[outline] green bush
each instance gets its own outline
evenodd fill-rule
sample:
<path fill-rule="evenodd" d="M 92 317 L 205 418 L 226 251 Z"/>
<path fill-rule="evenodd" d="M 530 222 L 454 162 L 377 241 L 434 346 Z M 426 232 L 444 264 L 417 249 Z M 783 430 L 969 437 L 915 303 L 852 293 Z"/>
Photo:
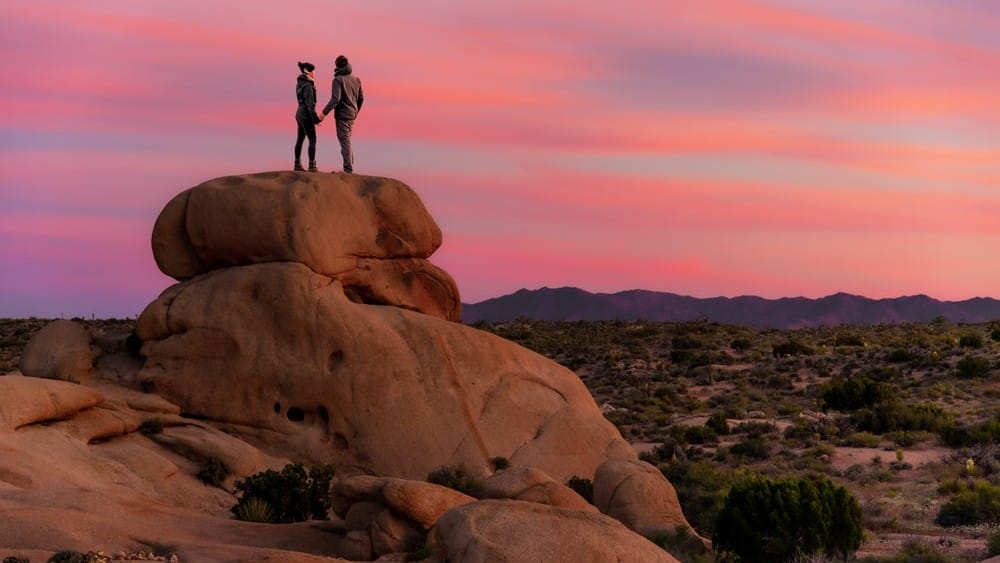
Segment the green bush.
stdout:
<path fill-rule="evenodd" d="M 731 343 L 731 346 L 734 350 L 743 351 L 749 350 L 752 346 L 752 341 L 748 338 L 739 337 L 734 339 Z M 1000 340 L 1000 338 L 997 339 Z"/>
<path fill-rule="evenodd" d="M 911 540 L 906 543 L 901 552 L 893 556 L 886 558 L 867 557 L 860 560 L 860 563 L 952 563 L 951 559 L 943 553 L 935 548 L 925 543 L 915 540 Z"/>
<path fill-rule="evenodd" d="M 996 418 L 979 424 L 969 425 L 950 424 L 944 425 L 938 430 L 939 437 L 948 446 L 952 448 L 969 447 L 981 444 L 991 444 L 1000 442 L 1000 419 Z"/>
<path fill-rule="evenodd" d="M 685 525 L 676 525 L 674 532 L 664 531 L 655 533 L 649 537 L 651 541 L 680 560 L 686 562 L 697 563 L 714 561 L 709 550 L 699 538 Z"/>
<path fill-rule="evenodd" d="M 863 376 L 848 379 L 836 378 L 823 386 L 821 393 L 824 409 L 828 408 L 840 411 L 852 411 L 892 401 L 894 397 L 892 389 L 889 385 L 874 380 L 868 376 Z"/>
<path fill-rule="evenodd" d="M 677 439 L 682 444 L 713 444 L 718 443 L 719 437 L 713 429 L 707 426 L 695 426 L 677 425 L 671 427 L 668 431 L 669 434 Z"/>
<path fill-rule="evenodd" d="M 1000 487 L 985 482 L 981 482 L 971 489 L 960 493 L 942 506 L 938 513 L 935 522 L 945 527 L 969 524 L 977 524 L 985 522 L 1000 522 Z"/>
<path fill-rule="evenodd" d="M 910 350 L 902 348 L 896 348 L 889 353 L 886 357 L 887 361 L 894 363 L 903 363 L 915 360 L 917 356 Z"/>
<path fill-rule="evenodd" d="M 813 355 L 815 352 L 812 348 L 805 344 L 796 340 L 789 340 L 789 341 L 773 345 L 772 348 L 772 355 L 777 358 L 788 356 Z"/>
<path fill-rule="evenodd" d="M 724 412 L 714 412 L 708 419 L 704 425 L 716 434 L 720 436 L 729 434 L 730 430 L 727 417 Z"/>
<path fill-rule="evenodd" d="M 442 467 L 430 473 L 427 478 L 428 482 L 454 489 L 474 497 L 478 497 L 482 489 L 482 485 L 463 465 Z"/>
<path fill-rule="evenodd" d="M 984 378 L 988 375 L 989 369 L 989 363 L 988 359 L 976 356 L 967 356 L 959 360 L 956 365 L 958 376 L 964 378 Z"/>
<path fill-rule="evenodd" d="M 771 450 L 770 444 L 764 439 L 760 437 L 749 437 L 733 445 L 729 449 L 729 453 L 755 459 L 765 459 L 769 457 Z"/>
<path fill-rule="evenodd" d="M 982 348 L 984 345 L 984 339 L 980 334 L 974 333 L 961 335 L 959 342 L 959 346 L 965 348 Z"/>
<path fill-rule="evenodd" d="M 286 465 L 281 471 L 269 470 L 250 476 L 236 483 L 235 488 L 241 496 L 236 504 L 231 508 L 231 512 L 239 518 L 241 514 L 245 515 L 254 512 L 248 505 L 254 498 L 263 501 L 271 508 L 271 521 L 278 523 L 286 523 L 302 521 L 310 519 L 327 519 L 330 506 L 330 483 L 333 476 L 333 468 L 329 465 L 311 466 L 308 470 L 300 463 Z"/>
<path fill-rule="evenodd" d="M 803 554 L 807 555 L 823 553 L 828 556 L 845 558 L 857 550 L 862 540 L 862 512 L 857 502 L 846 489 L 827 480 L 793 477 L 780 480 L 754 479 L 738 483 L 731 488 L 717 517 L 713 541 L 716 551 L 734 553 L 744 562 L 785 562 Z"/>
<path fill-rule="evenodd" d="M 8 556 L 3 559 L 3 563 L 30 563 L 30 559 L 26 558 L 14 556 Z"/>
<path fill-rule="evenodd" d="M 661 471 L 675 489 L 682 509 L 691 525 L 703 536 L 712 536 L 717 514 L 721 508 L 726 491 L 734 480 L 732 472 L 722 469 L 718 469 L 706 460 L 690 461 L 685 460 L 673 462 L 659 466 Z"/>
<path fill-rule="evenodd" d="M 229 469 L 227 465 L 219 459 L 212 457 L 208 457 L 203 460 L 201 468 L 197 475 L 200 480 L 206 484 L 216 487 L 221 487 L 225 480 L 229 475 Z"/>
<path fill-rule="evenodd" d="M 851 416 L 851 423 L 858 431 L 866 431 L 876 434 L 883 434 L 888 432 L 909 431 L 918 431 L 937 432 L 953 424 L 953 417 L 939 406 L 931 404 L 923 404 L 912 406 L 896 402 L 880 404 L 856 411 Z"/>
<path fill-rule="evenodd" d="M 1000 530 L 992 532 L 988 537 L 986 547 L 987 547 L 988 557 L 992 557 L 1000 555 Z"/>
<path fill-rule="evenodd" d="M 574 475 L 567 480 L 566 484 L 568 487 L 576 492 L 589 503 L 593 504 L 593 482 L 589 479 Z"/>

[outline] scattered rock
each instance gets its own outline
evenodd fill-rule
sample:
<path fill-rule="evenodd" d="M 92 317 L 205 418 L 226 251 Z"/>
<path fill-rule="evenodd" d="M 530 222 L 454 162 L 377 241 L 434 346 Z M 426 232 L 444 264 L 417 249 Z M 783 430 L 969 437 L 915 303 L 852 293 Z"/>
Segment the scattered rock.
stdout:
<path fill-rule="evenodd" d="M 98 351 L 92 346 L 90 334 L 84 326 L 69 320 L 56 320 L 42 328 L 25 346 L 20 359 L 20 371 L 26 376 L 63 380 L 79 383 L 92 380 L 91 374 Z"/>

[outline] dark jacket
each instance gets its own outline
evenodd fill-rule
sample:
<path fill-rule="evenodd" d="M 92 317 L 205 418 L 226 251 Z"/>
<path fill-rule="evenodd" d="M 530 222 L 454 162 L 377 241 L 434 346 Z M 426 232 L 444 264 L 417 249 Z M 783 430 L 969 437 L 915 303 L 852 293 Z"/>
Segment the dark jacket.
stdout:
<path fill-rule="evenodd" d="M 296 95 L 298 103 L 298 108 L 296 114 L 296 118 L 303 121 L 311 118 L 313 123 L 319 123 L 319 118 L 316 112 L 316 91 L 314 82 L 303 74 L 299 74 L 296 85 Z"/>
<path fill-rule="evenodd" d="M 334 109 L 335 120 L 355 120 L 362 106 L 364 98 L 360 79 L 352 74 L 352 68 L 349 64 L 342 68 L 335 69 L 335 75 L 332 85 L 332 95 L 330 100 L 323 110 L 323 114 L 327 115 Z"/>

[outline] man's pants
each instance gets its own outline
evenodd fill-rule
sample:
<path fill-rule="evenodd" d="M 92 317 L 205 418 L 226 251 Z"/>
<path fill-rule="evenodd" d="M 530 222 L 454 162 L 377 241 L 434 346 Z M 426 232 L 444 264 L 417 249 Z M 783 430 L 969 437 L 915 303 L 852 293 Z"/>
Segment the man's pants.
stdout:
<path fill-rule="evenodd" d="M 351 147 L 351 136 L 354 120 L 336 120 L 336 129 L 337 135 L 341 148 L 341 152 L 343 159 L 343 171 L 349 173 L 353 173 L 353 155 Z"/>

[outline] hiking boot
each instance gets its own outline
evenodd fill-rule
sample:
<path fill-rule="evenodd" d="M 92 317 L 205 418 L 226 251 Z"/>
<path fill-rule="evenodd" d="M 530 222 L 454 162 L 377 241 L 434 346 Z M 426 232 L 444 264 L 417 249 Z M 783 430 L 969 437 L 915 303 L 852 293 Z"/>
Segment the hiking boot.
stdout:
<path fill-rule="evenodd" d="M 316 161 L 311 161 L 309 167 L 308 171 L 311 172 L 318 172 Z"/>
<path fill-rule="evenodd" d="M 305 170 L 302 165 L 300 161 L 296 160 L 294 163 L 293 171 L 303 171 Z"/>

